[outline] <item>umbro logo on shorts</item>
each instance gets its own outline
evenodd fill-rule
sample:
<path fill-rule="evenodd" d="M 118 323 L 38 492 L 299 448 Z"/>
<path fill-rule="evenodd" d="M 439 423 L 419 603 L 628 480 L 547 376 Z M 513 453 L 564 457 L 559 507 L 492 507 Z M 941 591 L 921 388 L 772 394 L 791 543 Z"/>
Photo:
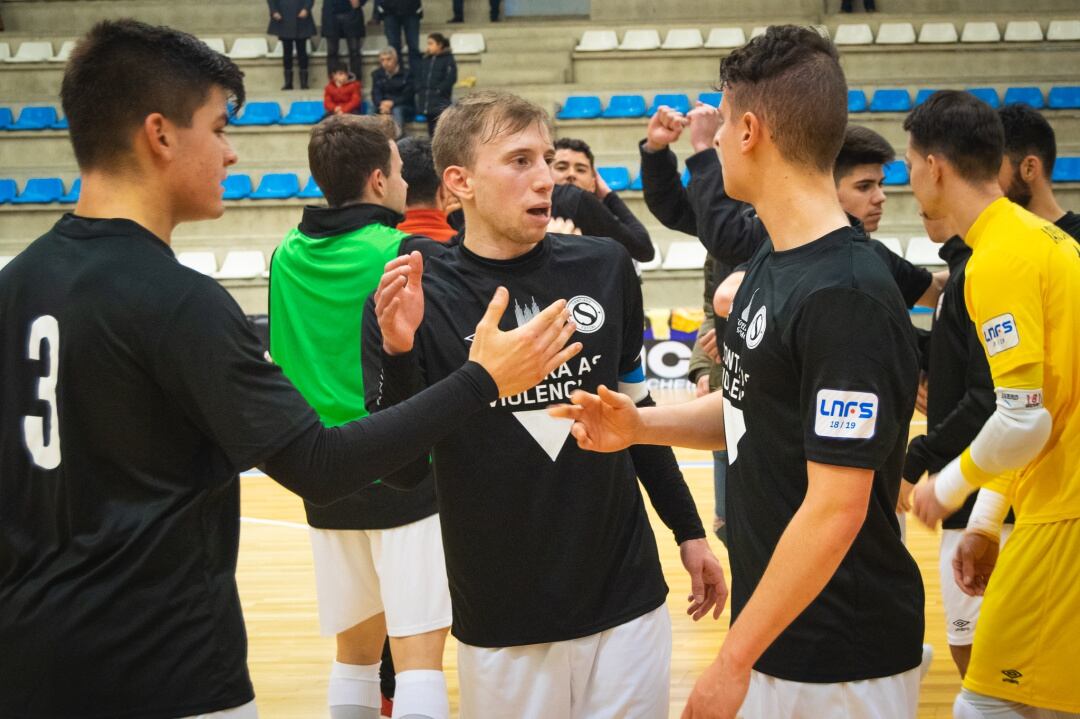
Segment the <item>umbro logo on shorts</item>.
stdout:
<path fill-rule="evenodd" d="M 1022 673 L 1014 669 L 1008 669 L 1001 672 L 1004 676 L 1002 681 L 1008 683 L 1016 685 L 1020 685 L 1020 678 L 1022 678 Z"/>
<path fill-rule="evenodd" d="M 961 619 L 959 619 L 952 622 L 953 626 L 959 631 L 970 631 L 968 627 L 971 623 L 970 621 Z"/>

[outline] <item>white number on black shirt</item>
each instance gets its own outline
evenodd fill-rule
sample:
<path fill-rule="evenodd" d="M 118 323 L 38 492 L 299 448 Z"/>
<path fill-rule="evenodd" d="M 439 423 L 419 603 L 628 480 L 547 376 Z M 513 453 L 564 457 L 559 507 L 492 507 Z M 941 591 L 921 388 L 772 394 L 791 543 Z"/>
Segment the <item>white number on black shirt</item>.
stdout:
<path fill-rule="evenodd" d="M 38 399 L 47 403 L 51 437 L 45 437 L 45 423 L 43 417 L 31 416 L 24 417 L 23 426 L 25 442 L 35 464 L 46 470 L 55 469 L 61 463 L 59 424 L 56 399 L 57 374 L 59 358 L 59 330 L 57 320 L 50 315 L 43 315 L 34 320 L 31 326 L 28 350 L 29 360 L 41 360 L 42 341 L 48 342 L 49 352 L 49 362 L 46 374 L 39 379 L 37 395 Z"/>

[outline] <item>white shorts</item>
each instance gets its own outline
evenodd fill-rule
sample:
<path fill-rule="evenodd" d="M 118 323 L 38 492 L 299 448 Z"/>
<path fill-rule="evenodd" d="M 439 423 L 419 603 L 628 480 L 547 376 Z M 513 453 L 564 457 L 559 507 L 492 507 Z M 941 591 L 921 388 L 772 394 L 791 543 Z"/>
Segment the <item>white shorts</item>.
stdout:
<path fill-rule="evenodd" d="M 243 705 L 229 709 L 206 714 L 194 715 L 186 719 L 257 719 L 258 715 L 254 699 Z"/>
<path fill-rule="evenodd" d="M 665 605 L 643 616 L 599 633 L 567 641 L 502 648 L 484 648 L 458 643 L 458 658 L 461 719 L 612 719 L 630 717 L 637 719 L 667 719 L 669 712 L 671 641 L 671 620 Z"/>
<path fill-rule="evenodd" d="M 309 528 L 313 552 L 321 633 L 325 636 L 338 634 L 384 611 L 388 635 L 392 637 L 411 636 L 451 626 L 452 615 L 438 513 L 424 519 L 399 527 L 380 530 L 332 530 Z"/>
<path fill-rule="evenodd" d="M 947 637 L 948 643 L 952 646 L 970 646 L 973 642 L 975 629 L 979 615 L 983 597 L 966 595 L 957 585 L 954 578 L 952 563 L 958 544 L 964 533 L 962 529 L 943 529 L 939 557 L 939 570 Z M 1014 527 L 1010 523 L 1002 526 L 1001 537 L 1002 548 Z"/>
<path fill-rule="evenodd" d="M 848 682 L 819 684 L 789 681 L 752 671 L 746 699 L 737 715 L 738 719 L 821 719 L 827 717 L 843 717 L 847 719 L 914 719 L 917 713 L 921 669 L 917 667 L 904 673 L 880 678 Z"/>

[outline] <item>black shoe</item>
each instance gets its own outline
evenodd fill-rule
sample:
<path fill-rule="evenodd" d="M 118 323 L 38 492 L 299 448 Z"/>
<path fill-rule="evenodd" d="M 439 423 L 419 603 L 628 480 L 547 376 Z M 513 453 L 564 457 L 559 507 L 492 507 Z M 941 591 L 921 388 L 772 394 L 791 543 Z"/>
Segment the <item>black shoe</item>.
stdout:
<path fill-rule="evenodd" d="M 284 76 L 285 82 L 281 89 L 282 90 L 293 90 L 293 74 L 291 70 L 285 70 Z"/>
<path fill-rule="evenodd" d="M 309 89 L 309 77 L 308 70 L 304 69 L 299 71 L 300 84 L 300 88 L 304 90 Z"/>
<path fill-rule="evenodd" d="M 447 21 L 447 24 L 461 24 L 464 22 L 463 18 L 457 17 L 455 17 Z"/>

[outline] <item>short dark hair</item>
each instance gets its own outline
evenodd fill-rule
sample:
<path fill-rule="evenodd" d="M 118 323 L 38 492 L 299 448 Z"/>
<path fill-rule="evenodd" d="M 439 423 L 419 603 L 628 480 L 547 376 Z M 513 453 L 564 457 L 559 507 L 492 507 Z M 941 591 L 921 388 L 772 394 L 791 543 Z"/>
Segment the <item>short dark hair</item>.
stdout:
<path fill-rule="evenodd" d="M 446 49 L 450 46 L 450 42 L 448 38 L 441 33 L 437 32 L 431 32 L 427 37 L 435 41 L 442 49 Z"/>
<path fill-rule="evenodd" d="M 843 134 L 847 121 L 847 86 L 836 49 L 831 42 L 812 29 L 798 25 L 769 26 L 766 32 L 724 58 L 720 66 L 720 86 L 735 112 L 753 112 L 763 120 L 780 151 L 790 161 L 825 172 L 831 171 L 843 140 Z"/>
<path fill-rule="evenodd" d="M 564 149 L 569 150 L 583 154 L 587 157 L 591 165 L 595 168 L 595 159 L 590 147 L 585 141 L 575 138 L 561 138 L 555 141 L 554 146 L 554 150 Z"/>
<path fill-rule="evenodd" d="M 340 62 L 335 62 L 330 66 L 329 75 L 332 76 L 335 74 L 340 72 L 347 73 L 349 72 L 348 66 L 344 63 Z"/>
<path fill-rule="evenodd" d="M 338 207 L 358 200 L 363 193 L 363 189 L 374 170 L 379 169 L 388 175 L 390 171 L 391 154 L 390 143 L 395 138 L 396 129 L 390 116 L 360 116 L 346 113 L 328 116 L 312 129 L 308 149 L 309 164 L 312 175 L 331 207 Z"/>
<path fill-rule="evenodd" d="M 942 154 L 963 178 L 973 182 L 983 182 L 996 178 L 1001 166 L 1004 148 L 1004 132 L 1001 119 L 988 104 L 966 91 L 954 90 L 943 90 L 934 93 L 924 102 L 912 110 L 904 120 L 903 129 L 910 133 L 912 147 L 924 154 Z"/>
<path fill-rule="evenodd" d="M 195 112 L 206 100 L 212 87 L 220 87 L 229 95 L 235 112 L 245 101 L 243 74 L 233 61 L 210 48 L 192 35 L 169 28 L 124 19 L 100 21 L 79 41 L 66 66 L 61 87 L 61 103 L 69 124 L 69 134 L 78 164 L 83 170 L 111 165 L 131 150 L 133 132 L 150 114 L 159 113 L 179 126 L 189 127 Z"/>
<path fill-rule="evenodd" d="M 441 175 L 448 166 L 471 167 L 475 159 L 477 146 L 488 143 L 505 134 L 514 134 L 523 131 L 531 125 L 539 127 L 550 137 L 552 133 L 549 114 L 540 106 L 511 93 L 500 91 L 481 90 L 468 95 L 452 105 L 441 114 L 432 141 L 433 155 L 437 172 Z"/>
<path fill-rule="evenodd" d="M 441 184 L 441 180 L 435 169 L 432 153 L 431 142 L 428 138 L 410 136 L 398 141 L 398 147 L 402 161 L 402 174 L 408 185 L 406 200 L 406 206 L 431 205 L 435 203 L 437 191 Z"/>
<path fill-rule="evenodd" d="M 861 126 L 849 125 L 845 131 L 843 143 L 834 165 L 834 178 L 837 182 L 848 174 L 857 166 L 866 164 L 883 165 L 895 160 L 895 151 L 885 138 L 869 128 Z"/>
<path fill-rule="evenodd" d="M 1003 124 L 1004 138 L 1004 150 L 1014 165 L 1018 165 L 1025 156 L 1034 155 L 1041 160 L 1046 179 L 1051 178 L 1056 158 L 1056 142 L 1054 130 L 1042 114 L 1027 104 L 1011 104 L 998 109 L 998 115 Z"/>

